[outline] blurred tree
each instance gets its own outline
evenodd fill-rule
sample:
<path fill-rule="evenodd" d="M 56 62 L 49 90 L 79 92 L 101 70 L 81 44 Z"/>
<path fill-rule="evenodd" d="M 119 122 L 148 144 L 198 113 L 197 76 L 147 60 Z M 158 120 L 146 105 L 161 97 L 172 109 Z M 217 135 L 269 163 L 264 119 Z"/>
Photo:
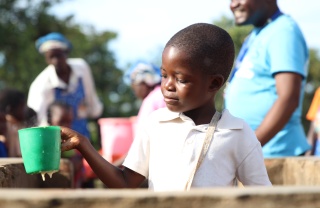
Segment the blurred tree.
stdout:
<path fill-rule="evenodd" d="M 57 31 L 65 35 L 73 43 L 73 49 L 69 57 L 83 57 L 91 66 L 97 90 L 100 97 L 104 104 L 104 112 L 102 117 L 123 117 L 137 114 L 137 107 L 132 104 L 135 98 L 129 87 L 124 84 L 122 80 L 122 71 L 116 67 L 113 53 L 109 50 L 108 46 L 110 42 L 117 37 L 116 33 L 110 31 L 98 32 L 91 26 L 84 27 L 74 23 L 72 15 L 64 18 L 57 18 L 54 14 L 50 14 L 49 10 L 52 6 L 61 2 L 61 0 L 42 0 L 38 1 L 28 0 L 0 0 L 0 87 L 7 86 L 19 89 L 27 93 L 30 85 L 34 79 L 46 66 L 44 57 L 37 52 L 35 48 L 35 40 L 40 37 L 50 32 Z"/>
<path fill-rule="evenodd" d="M 305 119 L 306 114 L 309 108 L 314 95 L 315 91 L 319 86 L 320 88 L 320 58 L 319 53 L 318 51 L 314 49 L 310 49 L 310 51 L 309 74 L 307 78 L 307 83 L 305 91 L 303 107 L 302 119 L 305 130 L 308 130 L 310 123 L 309 121 Z"/>
<path fill-rule="evenodd" d="M 309 73 L 307 79 L 307 83 L 303 102 L 302 121 L 306 132 L 309 127 L 309 122 L 304 118 L 307 112 L 311 103 L 315 91 L 320 85 L 320 59 L 318 51 L 314 49 L 310 49 Z M 238 54 L 242 44 L 247 35 L 249 34 L 252 29 L 252 26 L 244 26 L 238 27 L 234 25 L 234 20 L 224 16 L 218 20 L 212 23 L 224 29 L 229 33 L 232 38 L 234 42 L 235 47 L 236 55 Z M 216 103 L 219 110 L 221 110 L 224 108 L 223 103 L 224 103 L 223 94 L 225 87 L 223 87 L 217 95 L 216 99 Z"/>
<path fill-rule="evenodd" d="M 233 19 L 231 19 L 225 16 L 223 16 L 218 20 L 212 23 L 224 29 L 229 33 L 232 38 L 234 42 L 235 50 L 235 58 L 239 52 L 240 49 L 243 42 L 250 32 L 252 28 L 253 27 L 249 26 L 235 27 Z M 225 108 L 224 107 L 224 101 L 223 96 L 225 88 L 227 84 L 227 82 L 221 89 L 216 96 L 216 105 L 218 110 L 220 111 Z"/>

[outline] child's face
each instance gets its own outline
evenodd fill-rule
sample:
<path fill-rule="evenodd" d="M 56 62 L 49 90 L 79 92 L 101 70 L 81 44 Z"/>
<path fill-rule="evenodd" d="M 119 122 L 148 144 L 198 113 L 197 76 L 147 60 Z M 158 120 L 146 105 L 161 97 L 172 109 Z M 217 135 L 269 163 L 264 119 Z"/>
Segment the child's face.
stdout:
<path fill-rule="evenodd" d="M 55 108 L 54 109 L 52 113 L 51 124 L 51 125 L 60 126 L 71 127 L 73 117 L 72 110 L 62 108 L 58 107 L 57 107 Z"/>
<path fill-rule="evenodd" d="M 162 75 L 161 86 L 162 93 L 168 109 L 175 112 L 185 112 L 197 109 L 204 108 L 213 108 L 214 100 L 213 102 L 214 93 L 210 87 L 212 84 L 212 77 L 215 75 L 208 75 L 201 71 L 201 69 L 195 67 L 202 67 L 200 66 L 195 66 L 195 64 L 190 64 L 191 61 L 195 62 L 183 52 L 174 47 L 166 47 L 163 52 L 162 57 L 162 62 L 161 71 Z"/>

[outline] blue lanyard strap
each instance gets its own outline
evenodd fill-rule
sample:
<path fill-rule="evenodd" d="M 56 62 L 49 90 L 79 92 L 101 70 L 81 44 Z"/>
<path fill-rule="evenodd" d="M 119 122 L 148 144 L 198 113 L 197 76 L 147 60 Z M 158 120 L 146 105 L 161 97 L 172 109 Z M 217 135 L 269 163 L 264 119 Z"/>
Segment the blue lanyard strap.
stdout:
<path fill-rule="evenodd" d="M 241 48 L 237 58 L 236 61 L 234 69 L 230 75 L 229 81 L 230 83 L 234 76 L 234 75 L 239 68 L 250 46 L 255 38 L 264 27 L 271 22 L 275 20 L 280 16 L 283 14 L 279 9 L 267 20 L 267 22 L 263 27 L 259 28 L 254 28 L 253 30 L 245 40 Z"/>
<path fill-rule="evenodd" d="M 280 10 L 279 8 L 270 18 L 268 22 L 274 21 L 276 19 L 283 14 Z"/>

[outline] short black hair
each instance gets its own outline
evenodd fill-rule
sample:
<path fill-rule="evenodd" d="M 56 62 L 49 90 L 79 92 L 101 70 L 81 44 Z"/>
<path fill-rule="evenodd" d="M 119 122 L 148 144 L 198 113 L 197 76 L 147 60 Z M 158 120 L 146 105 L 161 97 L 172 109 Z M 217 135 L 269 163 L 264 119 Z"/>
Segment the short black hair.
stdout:
<path fill-rule="evenodd" d="M 38 125 L 37 112 L 33 109 L 27 106 L 25 112 L 25 126 L 28 127 L 33 127 Z"/>
<path fill-rule="evenodd" d="M 8 114 L 12 114 L 20 105 L 25 104 L 26 100 L 26 98 L 25 94 L 21 91 L 16 89 L 10 88 L 5 88 L 1 90 L 0 91 L 0 111 L 5 113 Z"/>
<path fill-rule="evenodd" d="M 233 66 L 235 54 L 234 49 L 234 44 L 232 39 L 226 31 L 219 27 L 212 24 L 204 23 L 197 23 L 189 26 L 181 30 L 174 35 L 167 43 L 165 47 L 174 47 L 185 52 L 187 56 L 189 56 L 190 64 L 194 66 L 198 66 L 204 69 L 204 72 L 208 74 L 221 74 L 224 78 L 225 82 L 228 78 L 230 73 Z"/>

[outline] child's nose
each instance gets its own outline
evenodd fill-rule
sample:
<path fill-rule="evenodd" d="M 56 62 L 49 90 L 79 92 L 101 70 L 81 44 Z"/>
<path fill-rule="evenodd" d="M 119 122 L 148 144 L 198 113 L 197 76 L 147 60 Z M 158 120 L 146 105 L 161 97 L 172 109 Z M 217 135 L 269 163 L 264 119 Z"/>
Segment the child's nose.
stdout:
<path fill-rule="evenodd" d="M 174 79 L 172 78 L 168 78 L 164 81 L 165 89 L 168 91 L 173 91 L 175 89 L 174 84 Z"/>

